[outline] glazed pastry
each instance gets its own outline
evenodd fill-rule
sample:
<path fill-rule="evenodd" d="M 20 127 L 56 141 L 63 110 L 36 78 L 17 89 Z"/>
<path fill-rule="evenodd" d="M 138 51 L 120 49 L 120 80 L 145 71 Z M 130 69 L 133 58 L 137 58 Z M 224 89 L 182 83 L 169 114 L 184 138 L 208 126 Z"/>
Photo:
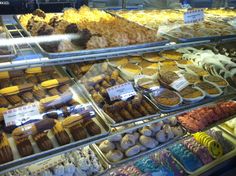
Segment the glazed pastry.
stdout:
<path fill-rule="evenodd" d="M 149 129 L 153 131 L 155 133 L 161 130 L 162 126 L 164 125 L 162 121 L 156 123 L 154 123 L 149 126 Z"/>
<path fill-rule="evenodd" d="M 137 111 L 137 110 L 133 108 L 131 103 L 129 102 L 128 101 L 127 110 L 127 111 L 131 113 L 133 117 L 134 115 L 134 118 L 138 118 L 142 116 L 142 114 Z"/>
<path fill-rule="evenodd" d="M 62 124 L 64 128 L 69 128 L 80 124 L 81 121 L 82 123 L 82 119 L 86 118 L 82 115 L 78 115 L 80 114 L 76 115 L 73 115 L 68 117 L 64 119 L 63 118 Z"/>
<path fill-rule="evenodd" d="M 25 80 L 24 77 L 18 77 L 11 79 L 12 83 L 12 85 L 20 85 L 24 84 Z"/>
<path fill-rule="evenodd" d="M 2 81 L 1 79 L 0 86 L 1 89 L 4 88 L 11 86 L 11 83 L 10 79 L 3 79 Z M 1 75 L 1 71 L 0 73 Z"/>
<path fill-rule="evenodd" d="M 60 78 L 54 79 L 42 82 L 41 85 L 42 88 L 47 89 L 54 88 L 58 86 L 70 83 L 71 79 L 70 81 L 70 78 L 66 77 L 62 77 Z"/>
<path fill-rule="evenodd" d="M 0 72 L 0 77 L 1 81 L 2 79 L 6 79 L 11 78 L 24 76 L 24 74 L 22 70 L 15 70 L 13 71 L 8 71 Z"/>
<path fill-rule="evenodd" d="M 167 137 L 167 140 L 169 140 L 173 138 L 174 138 L 174 133 L 172 131 L 171 127 L 167 124 L 166 123 L 163 127 L 163 129 Z"/>
<path fill-rule="evenodd" d="M 16 86 L 12 86 L 1 89 L 0 90 L 0 94 L 4 95 L 5 96 L 13 95 L 19 93 L 27 91 L 31 91 L 33 88 L 33 84 L 31 83 L 27 83 L 25 84 Z"/>
<path fill-rule="evenodd" d="M 140 153 L 141 150 L 140 145 L 134 145 L 133 147 L 129 148 L 125 151 L 125 155 L 128 157 L 134 156 L 135 155 L 139 153 Z"/>
<path fill-rule="evenodd" d="M 11 148 L 7 137 L 5 133 L 0 133 L 0 157 L 1 155 L 0 160 L 0 164 L 4 164 L 5 163 L 13 160 L 14 158 L 13 159 L 13 154 Z"/>
<path fill-rule="evenodd" d="M 63 93 L 69 91 L 71 90 L 69 90 L 70 86 L 67 84 L 61 86 L 57 89 L 61 92 L 59 93 Z"/>
<path fill-rule="evenodd" d="M 99 149 L 104 153 L 108 153 L 110 151 L 115 149 L 115 147 L 114 143 L 113 143 L 108 140 L 104 140 L 106 141 L 101 142 L 99 146 Z"/>
<path fill-rule="evenodd" d="M 183 129 L 179 126 L 175 126 L 177 127 L 171 127 L 171 130 L 174 134 L 174 136 L 182 136 L 183 134 Z"/>
<path fill-rule="evenodd" d="M 30 74 L 47 73 L 50 73 L 50 75 L 52 71 L 53 72 L 56 70 L 52 67 L 50 66 L 46 66 L 45 67 L 41 67 L 27 68 L 25 71 L 25 73 Z"/>
<path fill-rule="evenodd" d="M 118 150 L 110 150 L 106 155 L 106 156 L 108 159 L 109 160 L 112 162 L 116 162 L 119 161 L 124 157 L 122 152 Z"/>
<path fill-rule="evenodd" d="M 134 135 L 130 134 L 126 134 L 122 139 L 120 142 L 121 147 L 124 151 L 125 150 L 135 145 L 136 141 Z"/>
<path fill-rule="evenodd" d="M 172 126 L 175 126 L 177 123 L 177 118 L 175 117 L 170 117 L 172 118 L 168 118 L 168 122 L 169 121 L 168 123 Z"/>
<path fill-rule="evenodd" d="M 101 134 L 101 129 L 94 121 L 90 119 L 91 120 L 87 120 L 89 121 L 83 123 L 88 133 L 92 136 L 96 135 Z"/>
<path fill-rule="evenodd" d="M 109 141 L 114 142 L 118 142 L 122 139 L 122 135 L 118 134 L 109 138 Z"/>
<path fill-rule="evenodd" d="M 158 142 L 163 143 L 167 141 L 167 136 L 165 132 L 163 131 L 165 130 L 161 130 L 157 133 L 156 134 L 156 138 Z"/>
<path fill-rule="evenodd" d="M 84 127 L 77 125 L 70 127 L 69 129 L 72 136 L 75 141 L 81 140 L 87 138 L 87 133 L 85 129 L 84 128 Z"/>
<path fill-rule="evenodd" d="M 121 116 L 125 119 L 127 120 L 131 120 L 134 118 L 132 116 L 127 110 L 123 109 L 120 111 Z"/>
<path fill-rule="evenodd" d="M 21 126 L 13 130 L 12 135 L 14 138 L 15 139 L 19 139 L 28 137 L 29 135 L 33 135 L 44 131 L 49 129 L 53 128 L 56 122 L 54 119 L 44 119 L 40 121 L 33 124 L 27 124 L 23 126 Z"/>
<path fill-rule="evenodd" d="M 42 132 L 44 133 L 39 133 L 33 136 L 33 138 L 37 144 L 40 149 L 40 150 L 45 151 L 53 148 L 53 145 L 51 141 L 48 137 L 46 132 Z"/>
<path fill-rule="evenodd" d="M 156 147 L 158 144 L 159 143 L 155 140 L 153 138 L 142 135 L 141 135 L 139 139 L 139 142 L 144 146 L 147 148 L 151 148 L 149 149 Z"/>
<path fill-rule="evenodd" d="M 50 88 L 52 89 L 48 89 L 47 91 L 50 96 L 59 95 L 60 95 L 60 94 L 56 88 Z"/>
<path fill-rule="evenodd" d="M 28 138 L 22 138 L 19 140 L 15 140 L 15 141 L 19 154 L 23 157 L 31 155 L 34 153 L 33 148 Z"/>
<path fill-rule="evenodd" d="M 41 73 L 43 74 L 38 74 L 37 76 L 39 80 L 39 82 L 43 82 L 49 80 L 50 78 L 50 76 L 46 73 Z"/>
<path fill-rule="evenodd" d="M 4 107 L 5 108 L 9 106 L 10 104 L 5 97 L 1 96 L 0 97 L 0 107 Z"/>
<path fill-rule="evenodd" d="M 26 77 L 27 82 L 35 84 L 35 85 L 38 84 L 38 80 L 36 76 L 32 75 Z"/>
<path fill-rule="evenodd" d="M 6 98 L 10 103 L 11 104 L 14 106 L 16 106 L 22 103 L 22 99 L 17 95 L 9 95 L 11 96 L 6 96 Z"/>
<path fill-rule="evenodd" d="M 147 110 L 149 114 L 155 114 L 156 112 L 156 110 L 147 102 L 148 101 L 143 99 L 142 102 L 143 107 Z"/>
<path fill-rule="evenodd" d="M 30 102 L 34 102 L 34 98 L 32 93 L 30 92 L 25 92 L 21 94 L 21 98 L 27 103 Z"/>
<path fill-rule="evenodd" d="M 54 127 L 53 128 L 53 132 L 56 138 L 58 143 L 59 143 L 60 146 L 63 145 L 70 143 L 70 138 L 69 136 L 61 124 L 61 122 L 57 121 Z"/>
<path fill-rule="evenodd" d="M 149 128 L 149 127 L 146 126 L 146 127 L 141 128 L 137 131 L 140 131 L 138 132 L 145 136 L 152 136 L 152 132 Z"/>

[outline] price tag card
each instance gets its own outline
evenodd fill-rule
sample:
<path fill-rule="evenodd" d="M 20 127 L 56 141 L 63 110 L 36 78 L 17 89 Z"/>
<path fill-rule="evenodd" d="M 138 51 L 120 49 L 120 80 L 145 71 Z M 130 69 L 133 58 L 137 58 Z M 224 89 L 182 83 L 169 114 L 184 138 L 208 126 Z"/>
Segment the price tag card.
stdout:
<path fill-rule="evenodd" d="M 189 85 L 189 83 L 182 75 L 181 77 L 169 85 L 172 87 L 172 88 L 178 91 L 180 91 Z"/>
<path fill-rule="evenodd" d="M 42 161 L 35 164 L 30 165 L 28 168 L 28 169 L 31 173 L 31 175 L 36 175 L 41 172 L 45 170 L 55 166 L 63 162 L 64 162 L 65 158 L 61 155 L 58 156 Z"/>
<path fill-rule="evenodd" d="M 132 83 L 130 82 L 126 82 L 126 83 L 114 86 L 107 89 L 107 92 L 109 96 L 111 101 L 122 99 L 123 100 L 128 99 L 128 98 L 137 94 L 133 87 Z"/>
<path fill-rule="evenodd" d="M 87 103 L 85 104 L 81 104 L 69 107 L 68 108 L 68 112 L 70 112 L 72 114 L 79 114 L 83 115 L 84 114 L 88 114 L 89 116 L 89 117 L 93 118 L 91 117 L 95 117 L 96 114 L 93 108 L 91 103 Z"/>
<path fill-rule="evenodd" d="M 202 21 L 204 21 L 204 13 L 203 9 L 198 9 L 194 10 L 188 10 L 188 11 L 184 13 L 184 23 L 196 23 Z"/>
<path fill-rule="evenodd" d="M 35 104 L 32 104 L 28 105 L 11 109 L 7 111 L 3 114 L 6 127 L 14 125 L 19 126 L 24 124 L 28 122 L 29 121 L 41 120 L 42 119 L 42 115 L 40 115 L 39 109 L 37 105 Z"/>

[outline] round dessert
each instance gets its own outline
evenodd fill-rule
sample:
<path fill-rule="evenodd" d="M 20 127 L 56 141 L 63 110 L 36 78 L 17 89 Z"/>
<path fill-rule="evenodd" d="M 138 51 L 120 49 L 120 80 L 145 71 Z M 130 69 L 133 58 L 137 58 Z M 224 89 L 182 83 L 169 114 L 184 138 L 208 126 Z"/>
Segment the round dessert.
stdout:
<path fill-rule="evenodd" d="M 158 67 L 158 63 L 155 63 L 149 62 L 145 60 L 144 60 L 140 62 L 139 65 L 140 67 L 144 68 L 148 68 L 157 69 Z"/>
<path fill-rule="evenodd" d="M 167 89 L 163 89 L 162 91 L 158 92 L 158 94 L 155 93 L 153 94 L 154 98 L 159 105 L 167 107 L 173 107 L 179 105 L 182 101 L 181 97 L 175 92 Z"/>
<path fill-rule="evenodd" d="M 187 87 L 183 89 L 179 92 L 183 99 L 183 100 L 188 101 L 198 101 L 202 100 L 205 96 L 203 92 L 200 89 L 192 87 L 193 86 L 187 86 Z"/>
<path fill-rule="evenodd" d="M 150 62 L 158 62 L 166 60 L 157 53 L 145 53 L 144 55 L 143 53 L 143 57 L 142 55 L 143 59 L 144 59 Z"/>
<path fill-rule="evenodd" d="M 197 66 L 191 65 L 190 65 L 186 67 L 188 71 L 189 70 L 191 72 L 192 72 L 197 75 L 200 76 L 205 76 L 209 74 L 209 73 L 202 68 Z"/>
<path fill-rule="evenodd" d="M 191 84 L 193 84 L 199 82 L 200 80 L 199 76 L 185 72 L 183 75 L 187 81 Z"/>
<path fill-rule="evenodd" d="M 177 61 L 176 62 L 177 66 L 180 68 L 184 68 L 188 65 L 190 65 L 194 63 L 190 60 L 186 60 L 182 59 Z"/>
<path fill-rule="evenodd" d="M 135 64 L 139 63 L 143 60 L 141 56 L 133 56 L 129 57 L 129 63 L 134 63 Z"/>
<path fill-rule="evenodd" d="M 158 69 L 149 68 L 145 68 L 143 69 L 142 70 L 142 74 L 145 75 L 150 76 L 154 79 L 158 78 L 157 77 L 157 73 L 158 75 L 157 70 Z"/>
<path fill-rule="evenodd" d="M 209 76 L 205 76 L 204 75 L 203 80 L 208 81 L 215 84 L 220 87 L 227 87 L 228 86 L 228 82 L 222 78 L 218 76 L 208 75 Z"/>
<path fill-rule="evenodd" d="M 178 52 L 174 51 L 165 51 L 161 53 L 162 56 L 168 59 L 173 60 L 180 60 L 182 58 L 182 54 Z"/>
<path fill-rule="evenodd" d="M 161 70 L 159 74 L 160 74 L 160 81 L 168 85 L 169 85 L 180 78 L 178 74 L 172 71 L 165 71 Z"/>
<path fill-rule="evenodd" d="M 125 57 L 121 58 L 118 58 L 110 60 L 109 63 L 110 65 L 115 67 L 122 66 L 128 64 L 128 59 Z"/>
<path fill-rule="evenodd" d="M 137 81 L 137 85 L 141 88 L 147 90 L 155 90 L 159 88 L 160 86 L 160 84 L 159 83 L 154 81 L 153 79 L 147 78 L 142 78 Z"/>
<path fill-rule="evenodd" d="M 120 73 L 123 78 L 129 80 L 133 80 L 135 76 L 139 75 L 140 73 L 141 75 L 141 68 L 139 66 L 129 63 L 125 65 L 120 68 L 121 73 L 120 71 Z"/>
<path fill-rule="evenodd" d="M 211 97 L 215 97 L 220 95 L 222 92 L 220 89 L 213 84 L 210 84 L 212 83 L 201 81 L 203 82 L 196 83 L 195 86 L 198 87 L 205 92 L 207 96 Z"/>

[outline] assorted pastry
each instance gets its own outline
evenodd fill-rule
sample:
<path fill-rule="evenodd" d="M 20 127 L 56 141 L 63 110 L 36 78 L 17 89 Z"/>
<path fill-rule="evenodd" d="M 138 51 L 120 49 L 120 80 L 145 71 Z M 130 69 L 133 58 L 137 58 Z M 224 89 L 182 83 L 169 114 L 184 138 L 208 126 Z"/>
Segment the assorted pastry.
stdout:
<path fill-rule="evenodd" d="M 216 104 L 212 106 L 199 108 L 183 114 L 178 116 L 177 117 L 178 121 L 187 129 L 193 132 L 201 131 L 202 130 L 206 128 L 210 125 L 220 120 L 225 119 L 231 116 L 236 114 L 236 104 L 234 101 L 230 101 L 228 102 L 221 102 Z"/>
<path fill-rule="evenodd" d="M 54 14 L 48 14 L 38 9 L 31 14 L 21 15 L 19 19 L 21 25 L 25 27 L 31 34 L 33 36 L 57 35 L 60 34 L 74 34 L 69 36 L 66 40 L 41 44 L 44 49 L 49 52 L 59 52 L 72 51 L 80 49 L 85 49 L 104 48 L 109 47 L 130 45 L 140 43 L 145 43 L 157 41 L 162 39 L 156 37 L 156 31 L 142 26 L 132 22 L 129 22 L 121 18 L 118 18 L 104 11 L 97 9 L 92 9 L 86 6 L 82 6 L 79 10 L 75 9 L 66 9 L 62 15 Z M 113 26 L 112 28 L 109 26 Z"/>
<path fill-rule="evenodd" d="M 6 39 L 8 38 L 8 34 L 7 33 L 4 25 L 2 19 L 2 17 L 0 17 L 0 39 Z M 0 56 L 2 56 L 6 55 L 6 56 L 11 54 L 11 50 L 6 46 L 1 46 L 0 49 Z"/>
<path fill-rule="evenodd" d="M 100 160 L 97 156 L 97 154 L 88 146 L 85 147 L 68 153 L 66 153 L 60 156 L 60 161 L 58 161 L 56 157 L 55 159 L 55 163 L 50 163 L 54 166 L 51 166 L 47 164 L 47 160 L 44 161 L 46 162 L 40 162 L 45 165 L 45 169 L 41 170 L 33 169 L 31 169 L 31 166 L 20 169 L 6 173 L 4 176 L 13 176 L 18 175 L 31 176 L 35 175 L 46 176 L 59 176 L 63 175 L 72 176 L 91 176 L 103 173 L 105 169 Z M 50 159 L 53 160 L 53 158 Z"/>
<path fill-rule="evenodd" d="M 108 139 L 98 144 L 98 147 L 107 159 L 109 162 L 114 163 L 121 161 L 125 159 L 139 154 L 164 144 L 169 141 L 177 137 L 180 137 L 184 135 L 184 131 L 179 125 L 178 127 L 177 121 L 175 117 L 173 117 L 167 120 L 158 122 L 142 128 L 120 135 L 115 136 Z"/>

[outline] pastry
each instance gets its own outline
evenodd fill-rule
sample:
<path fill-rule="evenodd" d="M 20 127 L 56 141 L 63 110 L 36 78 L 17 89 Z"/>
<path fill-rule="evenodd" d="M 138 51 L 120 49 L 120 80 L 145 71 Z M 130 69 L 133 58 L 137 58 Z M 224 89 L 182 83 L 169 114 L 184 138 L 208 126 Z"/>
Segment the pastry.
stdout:
<path fill-rule="evenodd" d="M 37 144 L 40 149 L 40 150 L 45 151 L 53 148 L 53 145 L 51 141 L 48 137 L 46 132 L 42 132 L 44 133 L 39 133 L 34 135 L 33 138 Z"/>
<path fill-rule="evenodd" d="M 120 142 L 120 145 L 123 150 L 126 150 L 131 147 L 135 145 L 136 142 L 135 137 L 134 135 L 130 134 L 126 134 L 122 139 Z"/>
<path fill-rule="evenodd" d="M 199 82 L 200 82 L 200 80 L 199 76 L 192 74 L 191 74 L 187 72 L 186 71 L 183 75 L 187 81 L 191 84 L 193 84 Z"/>
<path fill-rule="evenodd" d="M 15 140 L 16 146 L 20 155 L 23 157 L 31 155 L 34 153 L 33 148 L 28 138 L 22 138 L 18 140 Z"/>
<path fill-rule="evenodd" d="M 62 77 L 60 78 L 54 79 L 45 81 L 41 83 L 41 87 L 45 89 L 49 89 L 54 88 L 60 85 L 62 85 L 70 83 L 71 79 L 70 81 L 70 78 L 66 77 Z"/>
<path fill-rule="evenodd" d="M 204 76 L 204 78 L 203 79 L 210 82 L 215 84 L 220 87 L 226 87 L 228 85 L 227 81 L 222 78 L 218 76 L 208 75 L 209 76 Z"/>
<path fill-rule="evenodd" d="M 74 140 L 76 141 L 81 140 L 87 138 L 87 133 L 85 129 L 83 129 L 85 128 L 79 125 L 74 125 L 76 126 L 73 126 L 69 128 L 70 132 L 71 133 Z"/>
<path fill-rule="evenodd" d="M 21 93 L 21 97 L 26 103 L 30 102 L 34 102 L 34 98 L 32 93 L 28 91 L 26 92 Z"/>
<path fill-rule="evenodd" d="M 13 154 L 11 148 L 7 137 L 5 133 L 0 133 L 0 157 L 1 155 L 0 160 L 0 164 L 4 164 L 5 163 L 13 160 L 14 158 L 13 159 Z"/>
<path fill-rule="evenodd" d="M 121 66 L 128 64 L 128 58 L 124 57 L 122 58 L 116 58 L 109 61 L 109 62 L 111 65 L 116 67 Z"/>
<path fill-rule="evenodd" d="M 9 102 L 11 105 L 16 106 L 22 103 L 22 99 L 17 95 L 8 95 L 10 96 L 6 96 L 6 98 Z"/>
<path fill-rule="evenodd" d="M 106 141 L 101 142 L 99 146 L 99 149 L 104 153 L 108 153 L 110 151 L 115 149 L 115 147 L 114 143 L 113 143 L 108 140 L 104 140 Z"/>
<path fill-rule="evenodd" d="M 69 128 L 77 125 L 81 123 L 82 121 L 82 119 L 86 118 L 82 115 L 78 115 L 80 114 L 76 115 L 73 115 L 68 117 L 64 119 L 63 118 L 62 124 L 64 128 Z"/>
<path fill-rule="evenodd" d="M 60 95 L 60 94 L 56 88 L 50 88 L 52 89 L 48 89 L 47 91 L 50 96 L 59 95 Z"/>
<path fill-rule="evenodd" d="M 210 83 L 206 82 L 202 81 L 204 82 L 195 83 L 197 84 L 194 84 L 202 90 L 205 91 L 208 95 L 212 96 L 216 95 L 220 95 L 222 93 L 219 88 L 218 88 L 214 85 Z"/>
<path fill-rule="evenodd" d="M 114 162 L 120 161 L 123 157 L 124 157 L 122 152 L 118 150 L 111 150 L 106 154 L 106 158 L 107 157 L 109 161 Z"/>
<path fill-rule="evenodd" d="M 24 74 L 22 70 L 15 70 L 13 71 L 8 71 L 0 72 L 0 77 L 1 81 L 2 79 L 6 79 L 11 78 L 24 76 Z"/>
<path fill-rule="evenodd" d="M 147 60 L 142 60 L 139 64 L 140 67 L 144 69 L 145 68 L 157 69 L 158 67 L 158 63 L 154 63 L 146 61 Z"/>
<path fill-rule="evenodd" d="M 4 95 L 5 96 L 13 95 L 18 93 L 27 91 L 31 91 L 33 87 L 33 84 L 29 83 L 26 83 L 26 84 L 15 86 L 8 87 L 1 89 L 0 90 L 0 94 Z"/>
<path fill-rule="evenodd" d="M 10 79 L 3 79 L 2 81 L 1 79 L 0 86 L 1 89 L 4 88 L 11 86 L 11 83 Z M 1 71 L 0 73 L 1 75 Z"/>
<path fill-rule="evenodd" d="M 56 138 L 58 143 L 60 144 L 58 145 L 64 145 L 70 143 L 70 138 L 69 136 L 61 124 L 61 122 L 57 121 L 54 127 L 53 126 L 53 130 L 52 130 Z"/>
<path fill-rule="evenodd" d="M 49 66 L 44 66 L 46 67 L 41 67 L 27 68 L 25 71 L 25 73 L 30 74 L 47 73 L 52 74 L 50 73 L 55 71 L 55 69 L 54 68 Z"/>
<path fill-rule="evenodd" d="M 160 130 L 160 131 L 156 133 L 156 138 L 158 142 L 163 143 L 167 141 L 167 137 L 168 137 L 164 130 Z"/>
<path fill-rule="evenodd" d="M 165 58 L 172 60 L 180 60 L 182 58 L 182 54 L 178 52 L 174 51 L 165 51 L 161 53 L 161 57 L 162 56 Z"/>
<path fill-rule="evenodd" d="M 153 138 L 142 135 L 141 135 L 139 139 L 139 142 L 144 146 L 147 148 L 151 149 L 156 147 L 158 144 L 158 142 L 154 139 Z"/>
<path fill-rule="evenodd" d="M 138 79 L 137 84 L 139 87 L 145 90 L 149 90 L 153 91 L 158 89 L 160 88 L 160 84 L 156 81 L 152 80 L 154 79 L 148 78 L 140 78 L 142 79 Z"/>
<path fill-rule="evenodd" d="M 193 73 L 199 76 L 205 76 L 209 74 L 209 73 L 200 67 L 195 66 L 193 65 L 189 65 L 188 67 L 187 65 L 187 69 L 191 70 Z"/>
<path fill-rule="evenodd" d="M 122 77 L 128 80 L 133 80 L 135 76 L 139 75 L 140 73 L 141 75 L 141 68 L 138 66 L 134 64 L 129 63 L 125 65 L 120 68 Z"/>
<path fill-rule="evenodd" d="M 90 120 L 87 121 L 82 124 L 85 126 L 85 127 L 88 133 L 92 136 L 96 135 L 101 134 L 101 129 L 94 121 L 90 119 Z"/>
<path fill-rule="evenodd" d="M 183 98 L 188 101 L 189 100 L 198 100 L 198 101 L 204 98 L 204 96 L 203 91 L 202 93 L 199 89 L 189 86 L 186 87 L 180 91 L 179 92 L 182 97 Z"/>
<path fill-rule="evenodd" d="M 4 107 L 5 108 L 9 106 L 10 104 L 6 98 L 2 96 L 0 96 L 0 107 Z"/>
<path fill-rule="evenodd" d="M 155 123 L 154 123 L 149 126 L 149 129 L 152 130 L 153 133 L 155 133 L 161 130 L 162 126 L 164 125 L 162 121 L 159 122 Z"/>
<path fill-rule="evenodd" d="M 39 89 L 41 88 L 35 86 L 32 93 L 33 93 L 34 97 L 38 100 L 40 100 L 46 97 L 46 95 L 43 89 Z"/>
<path fill-rule="evenodd" d="M 55 124 L 55 120 L 53 119 L 44 119 L 40 121 L 33 124 L 27 124 L 23 126 L 21 126 L 13 130 L 12 135 L 14 138 L 15 139 L 20 139 L 28 137 L 29 135 L 33 135 L 44 131 L 49 129 L 53 128 Z"/>
<path fill-rule="evenodd" d="M 185 133 L 183 133 L 183 129 L 179 126 L 175 127 L 171 127 L 171 131 L 173 132 L 174 136 L 181 136 Z"/>
<path fill-rule="evenodd" d="M 58 88 L 58 89 L 60 92 L 61 93 L 67 92 L 71 90 L 69 90 L 70 86 L 68 84 L 64 84 L 66 85 L 63 85 L 59 87 Z"/>
<path fill-rule="evenodd" d="M 129 148 L 125 151 L 125 155 L 128 157 L 134 156 L 135 155 L 141 152 L 139 151 L 141 150 L 139 145 L 134 145 L 133 147 Z"/>
<path fill-rule="evenodd" d="M 152 132 L 149 128 L 149 127 L 146 126 L 146 127 L 141 128 L 137 131 L 140 131 L 138 132 L 145 136 L 152 136 Z"/>
<path fill-rule="evenodd" d="M 158 62 L 163 61 L 166 59 L 162 57 L 157 53 L 146 53 L 141 56 L 146 60 L 150 62 Z"/>
<path fill-rule="evenodd" d="M 37 74 L 37 78 L 39 79 L 39 82 L 43 82 L 49 80 L 50 78 L 50 76 L 46 73 L 39 73 L 41 74 Z"/>
<path fill-rule="evenodd" d="M 9 109 L 7 108 L 0 108 L 0 122 L 4 120 L 4 112 L 5 112 Z"/>
<path fill-rule="evenodd" d="M 20 85 L 24 84 L 25 80 L 24 77 L 15 77 L 17 78 L 13 78 L 11 79 L 12 85 Z"/>
<path fill-rule="evenodd" d="M 139 63 L 143 60 L 141 56 L 130 56 L 129 59 L 129 63 L 131 63 L 135 64 Z"/>

